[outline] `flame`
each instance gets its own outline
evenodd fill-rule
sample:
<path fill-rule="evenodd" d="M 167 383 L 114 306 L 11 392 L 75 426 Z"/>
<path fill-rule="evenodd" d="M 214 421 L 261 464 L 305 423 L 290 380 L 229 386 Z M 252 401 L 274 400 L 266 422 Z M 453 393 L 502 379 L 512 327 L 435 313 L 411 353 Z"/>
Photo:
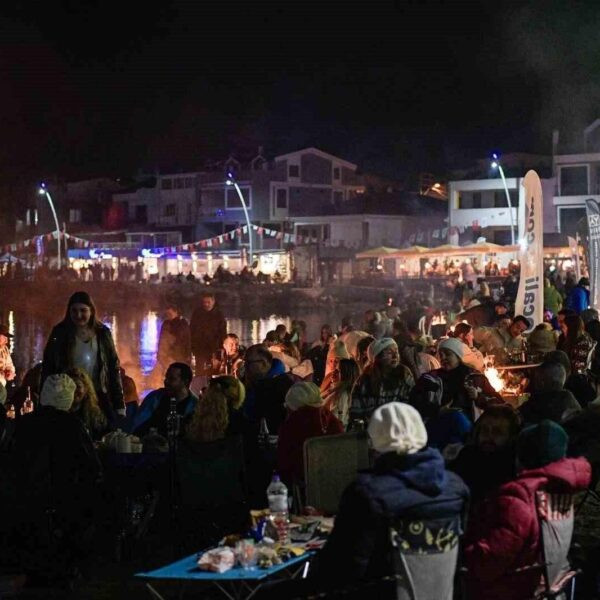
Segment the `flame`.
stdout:
<path fill-rule="evenodd" d="M 489 367 L 485 369 L 484 373 L 490 383 L 496 392 L 500 392 L 504 388 L 505 384 L 503 380 L 500 376 L 498 370 L 494 367 Z"/>

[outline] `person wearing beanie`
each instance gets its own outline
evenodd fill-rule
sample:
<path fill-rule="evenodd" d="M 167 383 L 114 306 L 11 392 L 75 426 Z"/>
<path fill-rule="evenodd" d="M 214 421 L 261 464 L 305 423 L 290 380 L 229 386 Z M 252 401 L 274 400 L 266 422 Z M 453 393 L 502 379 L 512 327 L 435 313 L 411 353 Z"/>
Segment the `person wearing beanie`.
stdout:
<path fill-rule="evenodd" d="M 297 382 L 290 387 L 285 398 L 285 405 L 287 409 L 287 417 L 280 427 L 277 451 L 277 469 L 285 483 L 289 485 L 300 484 L 304 483 L 304 465 L 303 452 L 304 442 L 310 438 L 343 433 L 344 429 L 342 423 L 325 407 L 319 387 L 311 382 Z"/>
<path fill-rule="evenodd" d="M 533 362 L 541 362 L 547 353 L 556 350 L 557 337 L 550 323 L 542 323 L 535 327 L 528 337 L 527 343 L 528 345 L 528 353 L 532 355 L 533 359 Z"/>
<path fill-rule="evenodd" d="M 572 495 L 588 487 L 591 480 L 591 467 L 586 458 L 566 458 L 568 436 L 561 426 L 549 420 L 545 420 L 537 425 L 525 428 L 517 439 L 517 464 L 520 469 L 515 479 L 502 485 L 480 508 L 472 517 L 464 547 L 463 561 L 468 573 L 466 579 L 467 597 L 494 600 L 506 599 L 525 600 L 533 597 L 540 580 L 540 572 L 535 569 L 518 571 L 523 568 L 540 562 L 541 555 L 539 521 L 536 505 L 536 494 L 540 490 L 568 495 Z"/>
<path fill-rule="evenodd" d="M 491 385 L 485 375 L 469 366 L 465 365 L 463 361 L 468 347 L 458 338 L 448 338 L 441 341 L 438 346 L 438 351 L 441 367 L 421 376 L 411 393 L 409 403 L 418 409 L 422 416 L 426 419 L 437 417 L 441 408 L 461 410 L 471 421 L 475 421 L 478 411 L 492 404 L 502 404 L 503 400 Z"/>
<path fill-rule="evenodd" d="M 42 384 L 49 375 L 67 372 L 70 369 L 78 367 L 84 369 L 92 380 L 101 408 L 110 422 L 115 423 L 119 416 L 125 416 L 125 408 L 119 360 L 110 329 L 97 319 L 95 305 L 87 292 L 80 291 L 74 293 L 69 299 L 65 316 L 52 330 L 44 350 L 41 380 Z"/>
<path fill-rule="evenodd" d="M 397 345 L 393 338 L 386 337 L 373 340 L 367 349 L 368 363 L 363 372 L 358 379 L 353 389 L 350 410 L 350 424 L 361 421 L 366 423 L 375 409 L 389 402 L 400 402 L 408 400 L 410 392 L 414 385 L 414 379 L 410 370 L 405 366 L 401 364 Z"/>
<path fill-rule="evenodd" d="M 537 424 L 546 418 L 559 423 L 563 423 L 581 411 L 581 406 L 572 393 L 564 388 L 567 375 L 563 366 L 556 362 L 544 362 L 534 370 L 535 387 L 528 400 L 519 407 L 519 412 L 525 425 Z"/>
<path fill-rule="evenodd" d="M 101 466 L 92 441 L 81 421 L 69 410 L 73 402 L 76 385 L 66 374 L 48 375 L 43 385 L 38 408 L 34 411 L 23 415 L 18 421 L 14 437 L 14 467 L 16 475 L 17 499 L 10 511 L 19 532 L 19 554 L 28 557 L 23 569 L 29 573 L 51 573 L 60 577 L 86 559 L 92 549 L 94 540 L 94 524 L 97 518 L 100 497 L 98 484 L 101 476 Z M 48 549 L 48 508 L 52 509 L 52 522 L 61 532 Z"/>
<path fill-rule="evenodd" d="M 438 450 L 428 447 L 425 426 L 418 412 L 407 404 L 394 401 L 376 408 L 369 423 L 368 434 L 377 454 L 373 467 L 359 473 L 356 480 L 344 491 L 336 517 L 334 528 L 316 562 L 314 576 L 324 586 L 334 587 L 358 582 L 365 583 L 395 573 L 391 557 L 394 551 L 391 545 L 389 531 L 390 522 L 406 519 L 416 524 L 411 542 L 420 547 L 422 552 L 436 552 L 431 537 L 435 537 L 439 528 L 438 519 L 445 521 L 448 548 L 455 548 L 458 542 L 462 516 L 468 501 L 468 489 L 459 477 L 445 469 L 443 459 Z M 452 598 L 453 572 L 444 584 L 449 594 L 438 597 Z"/>

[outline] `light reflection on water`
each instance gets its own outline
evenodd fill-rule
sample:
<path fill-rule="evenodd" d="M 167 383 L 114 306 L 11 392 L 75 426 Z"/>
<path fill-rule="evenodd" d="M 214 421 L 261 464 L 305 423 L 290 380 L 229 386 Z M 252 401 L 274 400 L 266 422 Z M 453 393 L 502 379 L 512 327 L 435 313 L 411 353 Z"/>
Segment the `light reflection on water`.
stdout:
<path fill-rule="evenodd" d="M 139 390 L 147 390 L 150 382 L 146 380 L 153 371 L 155 365 L 160 331 L 163 319 L 161 314 L 154 311 L 138 313 L 125 309 L 119 312 L 100 315 L 101 321 L 111 329 L 121 363 L 127 373 L 135 380 Z M 37 318 L 28 313 L 17 310 L 8 310 L 1 315 L 15 337 L 11 339 L 11 351 L 20 377 L 30 368 L 42 359 L 45 345 L 52 326 L 59 321 L 62 316 L 53 322 Z M 267 332 L 283 322 L 289 330 L 292 317 L 272 315 L 267 317 L 254 319 L 235 317 L 226 318 L 227 331 L 238 335 L 242 345 L 247 346 L 261 342 L 265 337 Z M 324 312 L 311 312 L 294 316 L 306 321 L 309 342 L 316 339 L 322 324 L 329 323 L 335 327 L 339 325 L 338 319 Z M 159 374 L 159 382 L 163 374 Z"/>

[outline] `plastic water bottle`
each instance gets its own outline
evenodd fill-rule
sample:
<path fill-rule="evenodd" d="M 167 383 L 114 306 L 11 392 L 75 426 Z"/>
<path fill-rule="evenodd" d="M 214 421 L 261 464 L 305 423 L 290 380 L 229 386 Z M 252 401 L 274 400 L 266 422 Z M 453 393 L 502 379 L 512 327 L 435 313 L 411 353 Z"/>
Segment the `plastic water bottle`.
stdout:
<path fill-rule="evenodd" d="M 267 493 L 269 508 L 271 514 L 271 518 L 277 532 L 279 543 L 289 543 L 289 519 L 288 496 L 288 491 L 286 486 L 280 479 L 279 475 L 275 473 L 270 484 L 267 489 Z"/>

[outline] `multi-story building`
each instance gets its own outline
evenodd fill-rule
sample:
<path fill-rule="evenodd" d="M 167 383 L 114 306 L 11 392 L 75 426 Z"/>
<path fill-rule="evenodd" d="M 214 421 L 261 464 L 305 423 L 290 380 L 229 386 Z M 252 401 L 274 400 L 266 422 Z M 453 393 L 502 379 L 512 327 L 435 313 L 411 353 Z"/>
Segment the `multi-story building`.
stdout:
<path fill-rule="evenodd" d="M 585 200 L 590 197 L 600 202 L 600 118 L 584 129 L 582 136 L 571 143 L 560 143 L 559 132 L 555 131 L 553 135 L 553 162 L 554 186 L 550 219 L 556 230 L 564 234 L 573 235 L 585 220 Z"/>
<path fill-rule="evenodd" d="M 546 178 L 550 170 L 551 158 L 538 155 L 515 154 L 501 157 L 502 165 L 506 175 L 506 190 L 497 168 L 492 167 L 491 161 L 479 161 L 475 168 L 460 174 L 469 178 L 448 181 L 448 224 L 452 232 L 450 241 L 456 243 L 458 235 L 462 235 L 461 241 L 470 242 L 479 237 L 485 237 L 488 241 L 504 245 L 511 244 L 511 227 L 514 227 L 515 237 L 518 238 L 518 227 L 520 215 L 524 207 L 524 190 L 521 180 L 529 169 L 535 169 L 542 178 L 542 184 L 544 195 L 544 212 L 547 213 L 552 203 L 553 178 Z M 509 194 L 511 209 L 506 196 L 507 189 Z"/>

